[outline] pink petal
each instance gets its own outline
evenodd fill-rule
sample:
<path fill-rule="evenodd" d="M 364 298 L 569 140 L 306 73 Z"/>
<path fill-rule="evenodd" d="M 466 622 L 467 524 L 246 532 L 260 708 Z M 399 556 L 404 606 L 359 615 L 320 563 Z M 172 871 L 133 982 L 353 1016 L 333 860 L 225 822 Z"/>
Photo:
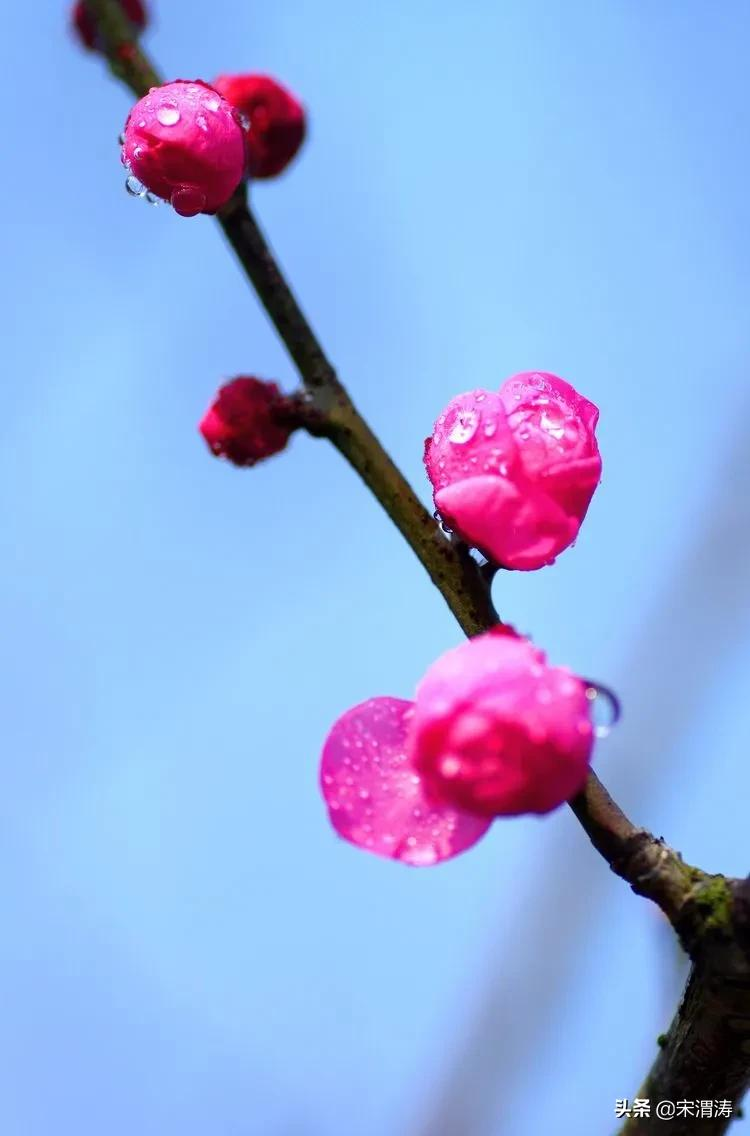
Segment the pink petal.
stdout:
<path fill-rule="evenodd" d="M 590 433 L 594 432 L 599 416 L 599 408 L 583 396 L 567 381 L 556 375 L 545 372 L 522 372 L 510 377 L 500 387 L 499 394 L 508 414 L 513 414 L 518 408 L 526 403 L 533 404 L 540 395 L 548 397 L 566 406 L 583 420 L 586 428 Z"/>
<path fill-rule="evenodd" d="M 548 665 L 544 654 L 527 641 L 492 631 L 461 644 L 434 661 L 417 688 L 414 716 L 409 735 L 409 750 L 434 798 L 487 816 L 505 816 L 552 811 L 581 789 L 588 773 L 593 743 L 593 731 L 585 683 L 565 669 Z"/>
<path fill-rule="evenodd" d="M 445 520 L 463 539 L 506 568 L 532 571 L 548 564 L 575 539 L 580 525 L 578 519 L 569 515 L 544 491 L 529 481 L 486 475 L 459 481 L 440 490 L 434 497 L 436 506 Z"/>
<path fill-rule="evenodd" d="M 465 478 L 487 473 L 507 473 L 516 461 L 516 449 L 500 394 L 479 389 L 459 395 L 452 399 L 435 423 L 431 437 L 426 441 L 424 459 L 428 476 L 435 492 L 450 484 Z"/>
<path fill-rule="evenodd" d="M 421 777 L 416 773 L 407 752 L 407 733 L 413 714 L 413 702 L 390 697 L 377 697 L 355 706 L 338 719 L 327 737 L 322 754 L 320 779 L 331 822 L 340 836 L 365 850 L 415 866 L 431 865 L 455 856 L 476 843 L 489 827 L 492 819 L 473 815 L 451 805 L 438 805 L 427 799 Z"/>

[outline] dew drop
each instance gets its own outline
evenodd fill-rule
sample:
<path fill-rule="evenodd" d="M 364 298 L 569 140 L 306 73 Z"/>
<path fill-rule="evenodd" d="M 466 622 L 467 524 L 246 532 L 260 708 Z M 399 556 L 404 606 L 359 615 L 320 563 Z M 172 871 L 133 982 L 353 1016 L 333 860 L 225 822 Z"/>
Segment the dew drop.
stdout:
<path fill-rule="evenodd" d="M 140 197 L 144 195 L 146 191 L 144 185 L 132 174 L 127 177 L 125 184 L 125 187 L 128 194 L 135 197 Z"/>
<path fill-rule="evenodd" d="M 564 425 L 561 419 L 552 417 L 548 412 L 544 412 L 541 417 L 541 426 L 549 435 L 557 440 L 563 439 L 565 432 Z"/>
<path fill-rule="evenodd" d="M 415 866 L 428 866 L 437 862 L 438 858 L 438 853 L 434 848 L 427 846 L 419 848 L 415 848 L 408 853 L 406 858 L 408 862 Z"/>
<path fill-rule="evenodd" d="M 199 128 L 200 129 L 205 132 L 208 132 L 208 120 L 204 114 L 200 113 L 196 115 L 196 123 Z"/>
<path fill-rule="evenodd" d="M 152 192 L 148 190 L 145 195 L 145 199 L 149 205 L 158 205 L 162 204 L 162 199 Z"/>
<path fill-rule="evenodd" d="M 448 436 L 448 440 L 454 444 L 465 444 L 471 440 L 475 434 L 479 423 L 479 417 L 476 411 L 469 410 L 464 410 L 459 413 L 453 426 Z"/>
<path fill-rule="evenodd" d="M 175 189 L 171 195 L 170 202 L 177 213 L 184 217 L 194 216 L 201 212 L 205 205 L 206 201 L 204 193 L 195 187 L 182 186 Z"/>
<path fill-rule="evenodd" d="M 181 114 L 175 102 L 164 102 L 157 110 L 156 115 L 157 119 L 162 125 L 167 127 L 176 125 L 180 120 Z"/>
<path fill-rule="evenodd" d="M 206 97 L 203 101 L 203 105 L 210 111 L 214 112 L 219 109 L 221 100 L 218 95 L 212 94 Z"/>
<path fill-rule="evenodd" d="M 495 433 L 497 428 L 496 423 L 492 422 L 488 422 L 484 428 L 484 433 L 486 437 L 491 438 Z"/>
<path fill-rule="evenodd" d="M 604 738 L 608 736 L 621 717 L 621 704 L 616 694 L 606 686 L 584 679 L 586 686 L 586 696 L 591 706 L 591 716 L 595 737 Z"/>

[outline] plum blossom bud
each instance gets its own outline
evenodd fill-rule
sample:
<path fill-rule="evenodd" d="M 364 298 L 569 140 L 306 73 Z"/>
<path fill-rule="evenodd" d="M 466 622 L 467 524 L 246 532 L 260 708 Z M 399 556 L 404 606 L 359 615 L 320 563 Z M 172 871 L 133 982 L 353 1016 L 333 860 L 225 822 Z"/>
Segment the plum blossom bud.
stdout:
<path fill-rule="evenodd" d="M 212 404 L 199 425 L 199 429 L 212 452 L 238 466 L 250 466 L 283 450 L 295 425 L 285 413 L 287 402 L 276 384 L 253 377 L 238 377 L 221 387 Z"/>
<path fill-rule="evenodd" d="M 96 20 L 82 0 L 78 0 L 73 9 L 72 16 L 73 27 L 81 43 L 90 50 L 99 50 L 100 44 Z M 143 30 L 147 22 L 147 15 L 145 7 L 141 0 L 119 0 L 119 4 L 131 23 L 134 35 Z"/>
<path fill-rule="evenodd" d="M 410 760 L 407 747 L 407 736 L 413 714 L 413 703 L 396 698 L 380 697 L 371 699 L 349 710 L 335 723 L 326 740 L 321 761 L 321 787 L 332 825 L 341 837 L 366 850 L 414 866 L 426 866 L 454 856 L 471 846 L 486 832 L 491 819 L 468 813 L 452 805 L 428 799 L 423 782 Z"/>
<path fill-rule="evenodd" d="M 373 698 L 352 708 L 337 720 L 326 739 L 321 760 L 321 787 L 332 825 L 341 836 L 365 850 L 414 865 L 430 865 L 459 854 L 481 839 L 494 817 L 549 812 L 580 791 L 587 777 L 595 732 L 591 714 L 593 692 L 606 695 L 614 712 L 618 701 L 604 688 L 595 688 L 566 669 L 549 666 L 543 653 L 508 627 L 498 627 L 444 654 L 431 666 L 418 687 L 414 702 L 388 697 Z"/>
<path fill-rule="evenodd" d="M 530 570 L 552 563 L 576 538 L 601 474 L 601 460 L 595 437 L 598 409 L 561 378 L 547 373 L 531 372 L 513 376 L 496 393 L 477 389 L 454 398 L 439 417 L 425 447 L 425 466 L 434 491 L 434 502 L 445 522 L 463 539 L 506 568 Z"/>
<path fill-rule="evenodd" d="M 282 172 L 298 152 L 304 139 L 306 127 L 304 108 L 293 94 L 271 77 L 259 74 L 221 75 L 212 85 L 238 110 L 248 123 L 247 132 L 248 166 L 250 176 L 256 178 L 270 178 Z"/>
<path fill-rule="evenodd" d="M 155 196 L 170 202 L 178 214 L 185 216 L 215 212 L 229 200 L 244 175 L 246 159 L 244 133 L 236 110 L 212 88 L 201 81 L 178 80 L 150 90 L 132 109 L 125 127 L 122 160 L 128 170 Z"/>
<path fill-rule="evenodd" d="M 581 790 L 587 777 L 594 738 L 587 684 L 566 669 L 549 666 L 543 653 L 526 640 L 492 630 L 444 654 L 430 667 L 417 689 L 408 747 L 409 756 L 431 799 L 487 817 L 549 812 Z"/>

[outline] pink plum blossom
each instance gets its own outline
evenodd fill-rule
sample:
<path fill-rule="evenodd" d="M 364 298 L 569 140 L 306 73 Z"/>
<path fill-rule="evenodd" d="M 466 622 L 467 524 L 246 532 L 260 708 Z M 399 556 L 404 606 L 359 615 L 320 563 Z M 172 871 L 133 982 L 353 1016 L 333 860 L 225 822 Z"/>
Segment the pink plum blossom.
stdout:
<path fill-rule="evenodd" d="M 417 688 L 414 716 L 409 738 L 409 754 L 431 797 L 488 817 L 550 812 L 581 790 L 588 774 L 594 735 L 586 684 L 566 669 L 548 665 L 544 653 L 524 639 L 493 630 L 466 642 L 441 656 L 430 668 Z"/>
<path fill-rule="evenodd" d="M 222 386 L 200 423 L 199 429 L 212 452 L 238 466 L 250 466 L 281 451 L 286 445 L 294 425 L 283 412 L 286 406 L 286 400 L 275 383 L 248 376 L 240 376 Z"/>
<path fill-rule="evenodd" d="M 478 389 L 455 397 L 440 415 L 425 446 L 425 464 L 433 489 L 435 505 L 444 520 L 460 537 L 506 568 L 530 570 L 552 563 L 557 555 L 574 542 L 601 474 L 601 460 L 594 433 L 599 410 L 562 379 L 548 373 L 526 372 L 508 379 L 497 393 Z"/>
<path fill-rule="evenodd" d="M 125 125 L 122 161 L 135 177 L 154 195 L 170 202 L 181 216 L 193 216 L 199 213 L 213 213 L 227 203 L 243 177 L 246 163 L 245 139 L 238 112 L 216 91 L 203 82 L 179 80 L 151 90 L 132 109 Z"/>
<path fill-rule="evenodd" d="M 414 702 L 388 697 L 374 698 L 347 711 L 333 726 L 323 748 L 320 783 L 333 826 L 341 836 L 365 850 L 415 865 L 433 864 L 458 854 L 477 842 L 495 817 L 548 812 L 581 791 L 588 773 L 594 735 L 586 683 L 566 669 L 549 666 L 542 651 L 504 626 L 468 641 L 437 659 L 419 684 Z"/>
<path fill-rule="evenodd" d="M 357 705 L 337 720 L 327 738 L 323 750 L 320 774 L 322 791 L 333 827 L 346 840 L 373 853 L 415 866 L 429 865 L 456 855 L 474 844 L 488 828 L 491 819 L 468 813 L 450 804 L 430 801 L 426 796 L 424 786 L 407 753 L 407 735 L 413 712 L 412 702 L 390 697 L 378 697 Z"/>

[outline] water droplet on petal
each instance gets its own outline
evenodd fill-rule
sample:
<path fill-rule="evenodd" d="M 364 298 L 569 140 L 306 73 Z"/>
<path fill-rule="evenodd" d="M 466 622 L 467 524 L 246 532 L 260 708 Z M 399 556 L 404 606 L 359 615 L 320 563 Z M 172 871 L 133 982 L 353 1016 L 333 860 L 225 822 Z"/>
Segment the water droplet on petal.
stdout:
<path fill-rule="evenodd" d="M 129 195 L 137 197 L 140 197 L 144 195 L 146 191 L 144 185 L 132 174 L 126 179 L 125 186 L 126 190 Z"/>
<path fill-rule="evenodd" d="M 544 412 L 541 417 L 541 426 L 549 435 L 557 440 L 563 439 L 565 432 L 564 425 L 562 419 L 554 417 L 548 412 Z"/>
<path fill-rule="evenodd" d="M 174 190 L 170 199 L 172 206 L 179 215 L 187 217 L 196 215 L 201 212 L 205 205 L 206 199 L 202 191 L 194 187 L 182 186 Z"/>
<path fill-rule="evenodd" d="M 196 115 L 196 124 L 202 131 L 207 132 L 209 128 L 208 127 L 208 120 L 204 114 L 200 113 Z"/>
<path fill-rule="evenodd" d="M 203 105 L 209 110 L 213 112 L 217 111 L 220 106 L 220 97 L 215 94 L 209 94 L 203 101 Z"/>
<path fill-rule="evenodd" d="M 478 413 L 470 409 L 459 412 L 455 422 L 448 436 L 448 440 L 455 444 L 464 444 L 470 441 L 476 432 L 479 421 Z"/>
<path fill-rule="evenodd" d="M 152 192 L 148 190 L 145 195 L 145 199 L 149 205 L 158 205 L 162 204 L 162 199 Z"/>
<path fill-rule="evenodd" d="M 174 126 L 179 122 L 181 117 L 179 109 L 176 103 L 170 101 L 162 103 L 157 110 L 156 115 L 158 121 L 164 126 Z"/>

